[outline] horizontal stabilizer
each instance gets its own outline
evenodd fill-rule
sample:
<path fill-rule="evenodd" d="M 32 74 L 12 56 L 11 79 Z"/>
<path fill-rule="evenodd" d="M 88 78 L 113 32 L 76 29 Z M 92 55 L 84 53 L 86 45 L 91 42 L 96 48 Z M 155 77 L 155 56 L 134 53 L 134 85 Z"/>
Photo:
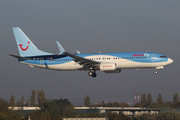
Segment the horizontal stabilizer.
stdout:
<path fill-rule="evenodd" d="M 11 54 L 7 54 L 18 59 L 26 59 L 27 60 L 31 58 L 23 57 Z"/>

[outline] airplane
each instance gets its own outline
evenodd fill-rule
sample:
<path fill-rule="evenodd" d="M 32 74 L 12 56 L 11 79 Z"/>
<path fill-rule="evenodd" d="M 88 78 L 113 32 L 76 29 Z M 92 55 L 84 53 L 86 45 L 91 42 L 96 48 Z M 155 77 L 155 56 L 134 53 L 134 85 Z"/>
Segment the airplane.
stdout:
<path fill-rule="evenodd" d="M 106 73 L 120 73 L 122 68 L 123 69 L 133 69 L 150 68 L 154 68 L 156 69 L 155 74 L 158 74 L 158 69 L 161 69 L 170 64 L 174 61 L 170 58 L 169 58 L 162 54 L 150 52 L 130 52 L 108 53 L 99 53 L 81 54 L 77 49 L 77 54 L 72 54 L 66 51 L 58 41 L 56 41 L 60 52 L 59 54 L 55 54 L 42 51 L 38 49 L 19 27 L 13 27 L 13 30 L 15 38 L 20 55 L 21 56 L 10 54 L 9 55 L 18 59 L 19 62 L 30 66 L 31 67 L 35 67 L 53 70 L 65 71 L 84 70 L 89 70 L 88 75 L 92 77 L 96 77 L 97 76 L 96 71 L 100 70 Z"/>

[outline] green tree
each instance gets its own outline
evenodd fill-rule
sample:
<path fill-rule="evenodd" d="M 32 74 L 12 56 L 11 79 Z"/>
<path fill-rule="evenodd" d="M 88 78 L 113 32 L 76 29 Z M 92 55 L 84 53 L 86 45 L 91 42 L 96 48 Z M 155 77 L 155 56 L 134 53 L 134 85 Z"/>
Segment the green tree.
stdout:
<path fill-rule="evenodd" d="M 77 115 L 76 110 L 75 110 L 73 105 L 69 105 L 65 107 L 64 112 L 66 118 L 75 118 Z"/>
<path fill-rule="evenodd" d="M 141 102 L 139 102 L 143 105 L 144 105 L 148 102 L 147 101 L 145 93 L 143 93 L 141 98 Z"/>
<path fill-rule="evenodd" d="M 173 111 L 169 111 L 171 112 L 163 112 L 156 115 L 156 120 L 180 120 L 180 113 Z"/>
<path fill-rule="evenodd" d="M 60 110 L 61 113 L 59 114 L 64 115 L 64 108 L 69 105 L 71 105 L 71 103 L 67 100 L 69 99 L 61 99 L 57 100 L 58 99 L 54 100 L 53 100 L 56 104 Z"/>
<path fill-rule="evenodd" d="M 105 103 L 103 100 L 101 103 L 101 107 L 104 107 Z"/>
<path fill-rule="evenodd" d="M 15 100 L 14 95 L 11 95 L 10 101 L 10 105 L 11 107 L 15 107 Z"/>
<path fill-rule="evenodd" d="M 29 97 L 26 102 L 26 106 L 29 107 L 30 106 Z"/>
<path fill-rule="evenodd" d="M 86 97 L 84 99 L 84 106 L 86 106 L 86 107 L 90 105 L 90 99 L 88 95 L 86 95 Z"/>
<path fill-rule="evenodd" d="M 18 101 L 15 103 L 15 107 L 21 107 L 21 105 L 20 101 Z"/>
<path fill-rule="evenodd" d="M 152 102 L 152 97 L 150 93 L 148 93 L 147 98 L 147 102 L 151 104 Z"/>
<path fill-rule="evenodd" d="M 169 101 L 165 103 L 167 107 L 168 106 L 170 107 L 168 108 L 173 108 L 173 106 L 172 102 Z"/>
<path fill-rule="evenodd" d="M 160 93 L 157 98 L 157 103 L 159 104 L 163 104 L 164 103 L 163 100 L 162 95 Z"/>
<path fill-rule="evenodd" d="M 46 101 L 45 94 L 45 93 L 42 89 L 41 92 L 39 94 L 39 104 L 41 105 Z"/>
<path fill-rule="evenodd" d="M 36 99 L 38 102 L 39 105 L 39 102 L 40 90 L 37 90 L 36 95 Z"/>
<path fill-rule="evenodd" d="M 24 98 L 23 94 L 21 98 L 20 105 L 22 107 L 24 107 Z"/>
<path fill-rule="evenodd" d="M 13 109 L 8 109 L 9 105 L 8 107 L 8 102 L 3 100 L 4 99 L 0 99 L 0 120 L 22 120 L 22 116 L 19 111 L 18 113 L 17 111 L 17 113 L 12 110 Z"/>
<path fill-rule="evenodd" d="M 129 107 L 129 104 L 125 102 L 125 103 L 122 104 L 122 107 Z M 119 107 L 121 107 L 120 105 Z"/>
<path fill-rule="evenodd" d="M 36 106 L 35 95 L 36 91 L 35 93 L 35 90 L 32 91 L 31 100 L 31 104 L 30 102 L 31 107 L 32 107 Z"/>
<path fill-rule="evenodd" d="M 132 107 L 142 107 L 142 104 L 141 103 L 137 103 Z"/>
<path fill-rule="evenodd" d="M 173 103 L 174 105 L 178 103 L 179 101 L 178 93 L 175 93 L 173 97 Z"/>
<path fill-rule="evenodd" d="M 149 114 L 140 114 L 142 115 L 137 115 L 135 120 L 153 120 L 151 115 Z"/>
<path fill-rule="evenodd" d="M 45 111 L 43 112 L 47 111 L 51 117 L 51 120 L 58 120 L 62 119 L 61 108 L 60 110 L 55 101 L 51 101 L 49 102 L 45 102 L 43 106 L 41 107 L 42 111 Z"/>

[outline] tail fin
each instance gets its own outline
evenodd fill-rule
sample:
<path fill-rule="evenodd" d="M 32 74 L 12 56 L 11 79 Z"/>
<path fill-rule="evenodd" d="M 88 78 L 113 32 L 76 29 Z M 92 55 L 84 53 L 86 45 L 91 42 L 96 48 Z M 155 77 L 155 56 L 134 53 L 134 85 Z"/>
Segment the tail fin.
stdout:
<path fill-rule="evenodd" d="M 62 46 L 57 40 L 56 42 L 60 51 L 59 55 L 60 53 L 61 55 L 64 51 L 65 53 L 65 50 Z"/>
<path fill-rule="evenodd" d="M 44 52 L 38 49 L 33 43 L 24 33 L 19 27 L 14 27 L 13 30 L 17 45 L 20 55 L 20 56 L 25 57 L 32 56 L 47 55 L 52 55 L 52 53 L 50 53 Z"/>

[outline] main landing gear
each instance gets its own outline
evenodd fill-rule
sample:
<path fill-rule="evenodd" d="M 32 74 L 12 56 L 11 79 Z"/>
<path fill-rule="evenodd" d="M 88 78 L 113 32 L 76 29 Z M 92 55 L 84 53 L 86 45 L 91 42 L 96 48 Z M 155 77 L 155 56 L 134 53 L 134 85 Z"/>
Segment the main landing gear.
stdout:
<path fill-rule="evenodd" d="M 96 77 L 97 75 L 95 70 L 94 69 L 90 69 L 92 70 L 88 73 L 89 76 Z"/>

